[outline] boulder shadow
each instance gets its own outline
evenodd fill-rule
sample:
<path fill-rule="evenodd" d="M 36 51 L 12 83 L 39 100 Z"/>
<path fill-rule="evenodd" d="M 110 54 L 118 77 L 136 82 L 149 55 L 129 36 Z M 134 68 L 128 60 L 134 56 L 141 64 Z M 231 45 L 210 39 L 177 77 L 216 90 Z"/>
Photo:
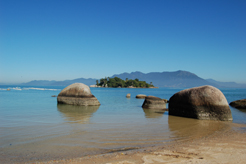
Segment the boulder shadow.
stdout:
<path fill-rule="evenodd" d="M 57 110 L 61 113 L 66 122 L 73 123 L 79 123 L 84 124 L 88 123 L 93 114 L 98 110 L 99 106 L 80 106 L 70 105 L 62 104 L 58 104 L 57 106 Z"/>

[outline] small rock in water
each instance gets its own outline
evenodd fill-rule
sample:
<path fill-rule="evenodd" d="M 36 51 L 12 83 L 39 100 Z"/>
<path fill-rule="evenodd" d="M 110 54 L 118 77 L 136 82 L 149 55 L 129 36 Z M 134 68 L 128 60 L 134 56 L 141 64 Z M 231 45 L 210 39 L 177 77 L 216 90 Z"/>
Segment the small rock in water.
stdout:
<path fill-rule="evenodd" d="M 138 94 L 136 97 L 136 98 L 141 99 L 145 99 L 146 96 L 147 98 L 147 96 L 142 94 Z"/>
<path fill-rule="evenodd" d="M 161 99 L 166 103 L 170 102 L 166 99 Z"/>
<path fill-rule="evenodd" d="M 166 109 L 166 102 L 165 100 L 158 97 L 152 96 L 148 96 L 144 98 L 146 99 L 145 100 L 142 106 L 142 108 L 153 109 Z"/>
<path fill-rule="evenodd" d="M 240 109 L 246 109 L 246 99 L 241 99 L 243 100 L 237 100 L 230 103 L 230 106 Z"/>

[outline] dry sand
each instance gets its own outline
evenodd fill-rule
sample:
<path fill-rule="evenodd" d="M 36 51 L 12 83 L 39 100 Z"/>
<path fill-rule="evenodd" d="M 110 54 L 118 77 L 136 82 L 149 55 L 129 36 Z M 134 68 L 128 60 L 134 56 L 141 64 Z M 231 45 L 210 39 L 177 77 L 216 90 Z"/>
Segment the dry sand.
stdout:
<path fill-rule="evenodd" d="M 41 162 L 35 162 L 38 163 L 53 164 L 57 163 L 62 164 L 103 164 L 139 164 L 178 163 L 184 164 L 189 163 L 196 164 L 219 163 L 217 164 L 226 163 L 237 163 L 241 164 L 246 163 L 246 125 L 236 124 L 231 123 L 230 128 L 222 132 L 216 132 L 211 135 L 191 140 L 175 142 L 169 145 L 163 145 L 159 147 L 154 147 L 135 150 L 122 151 L 106 154 L 97 155 L 78 158 L 67 160 L 69 159 L 64 160 Z"/>

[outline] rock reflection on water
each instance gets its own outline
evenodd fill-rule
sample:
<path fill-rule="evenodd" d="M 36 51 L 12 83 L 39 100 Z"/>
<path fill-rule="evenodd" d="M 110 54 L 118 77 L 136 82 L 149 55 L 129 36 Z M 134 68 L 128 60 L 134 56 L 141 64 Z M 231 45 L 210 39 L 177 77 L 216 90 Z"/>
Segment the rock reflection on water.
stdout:
<path fill-rule="evenodd" d="M 61 112 L 61 113 L 67 122 L 74 123 L 81 123 L 83 124 L 88 123 L 93 114 L 94 113 L 98 110 L 99 106 L 78 106 L 72 105 L 58 104 L 57 107 L 58 111 Z"/>
<path fill-rule="evenodd" d="M 164 114 L 166 110 L 162 109 L 149 109 L 143 108 L 144 114 L 145 112 L 145 117 L 148 118 L 159 118 L 163 117 L 163 113 Z"/>
<path fill-rule="evenodd" d="M 221 121 L 205 120 L 201 120 L 188 118 L 173 116 L 169 115 L 168 119 L 168 123 L 169 129 L 172 133 L 173 134 L 173 138 L 182 139 L 192 139 L 207 136 L 217 131 L 222 131 L 229 127 L 228 124 L 229 126 L 228 122 Z"/>

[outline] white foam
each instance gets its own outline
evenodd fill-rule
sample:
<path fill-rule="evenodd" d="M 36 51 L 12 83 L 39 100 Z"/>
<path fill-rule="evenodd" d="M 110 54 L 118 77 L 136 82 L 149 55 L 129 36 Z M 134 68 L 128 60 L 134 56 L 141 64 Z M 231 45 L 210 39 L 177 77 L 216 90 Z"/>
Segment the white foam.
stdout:
<path fill-rule="evenodd" d="M 23 90 L 19 87 L 12 87 L 14 88 L 10 88 L 8 89 L 19 90 Z"/>
<path fill-rule="evenodd" d="M 29 90 L 45 90 L 45 88 L 37 88 L 31 87 L 29 88 L 24 88 L 22 89 Z"/>
<path fill-rule="evenodd" d="M 48 91 L 53 91 L 62 90 L 60 89 L 55 89 L 43 88 L 29 87 L 23 87 L 25 88 L 17 87 L 11 87 L 7 88 L 0 88 L 0 90 L 8 90 L 6 89 L 15 90 L 21 90 L 19 91 L 24 90 L 33 90 Z"/>
<path fill-rule="evenodd" d="M 27 88 L 23 88 L 23 90 L 47 90 L 56 91 L 61 89 L 55 89 L 41 88 L 29 87 Z"/>

